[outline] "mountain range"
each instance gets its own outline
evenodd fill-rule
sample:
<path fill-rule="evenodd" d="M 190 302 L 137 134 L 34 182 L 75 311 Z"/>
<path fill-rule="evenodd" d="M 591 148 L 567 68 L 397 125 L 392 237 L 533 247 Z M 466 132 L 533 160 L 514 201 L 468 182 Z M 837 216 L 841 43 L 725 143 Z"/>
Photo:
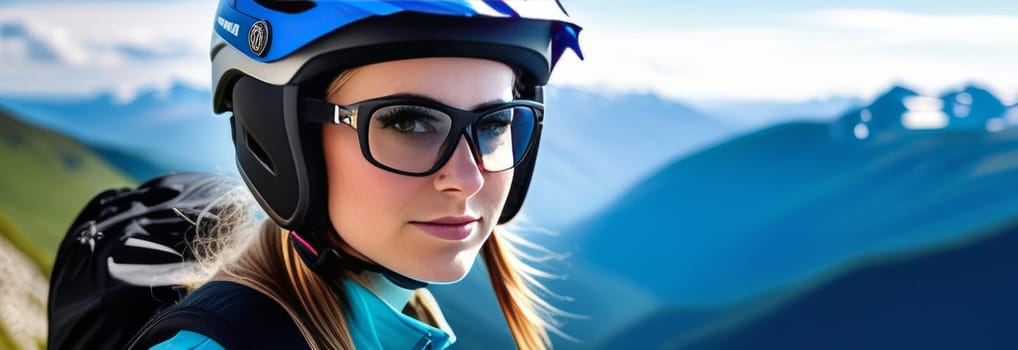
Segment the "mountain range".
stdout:
<path fill-rule="evenodd" d="M 649 291 L 659 307 L 606 333 L 593 333 L 595 348 L 656 348 L 783 349 L 852 348 L 813 342 L 831 334 L 846 338 L 858 331 L 862 348 L 896 348 L 893 342 L 882 343 L 881 329 L 893 329 L 890 323 L 918 322 L 907 334 L 960 325 L 960 321 L 910 321 L 933 300 L 947 299 L 958 290 L 949 289 L 930 298 L 911 298 L 897 293 L 880 305 L 897 305 L 901 312 L 883 324 L 874 319 L 887 315 L 862 308 L 868 300 L 852 292 L 895 288 L 889 277 L 855 278 L 852 273 L 877 257 L 912 256 L 936 247 L 948 257 L 972 254 L 951 252 L 968 247 L 963 243 L 1010 226 L 1018 215 L 1018 199 L 1009 189 L 1018 187 L 1018 128 L 989 129 L 966 126 L 916 130 L 901 125 L 904 116 L 915 108 L 907 103 L 914 95 L 906 88 L 893 88 L 867 106 L 876 137 L 862 138 L 841 134 L 843 118 L 829 122 L 794 122 L 771 126 L 677 160 L 632 188 L 608 207 L 567 230 L 570 236 L 561 240 L 578 261 L 590 262 L 592 271 L 602 271 Z M 938 286 L 937 271 L 949 265 L 960 274 L 994 274 L 971 284 L 965 294 L 977 299 L 978 290 L 1014 284 L 999 268 L 1008 265 L 997 257 L 975 266 L 960 258 L 944 258 L 935 265 L 907 266 L 908 258 L 882 260 L 900 278 L 912 278 L 922 285 Z M 1000 345 L 1004 338 L 992 326 L 1001 313 L 989 312 L 986 319 L 976 319 L 978 311 L 946 309 L 946 315 L 965 315 L 969 322 L 986 327 L 983 332 L 942 333 L 931 342 L 919 340 L 909 344 L 956 344 L 967 340 L 979 345 L 979 334 L 996 336 L 983 341 Z M 841 314 L 830 312 L 817 316 L 816 312 L 834 310 L 845 302 L 857 307 L 856 329 L 838 326 Z M 999 298 L 976 304 L 982 310 L 996 305 L 1006 310 L 1018 308 L 1018 303 Z M 796 324 L 815 331 L 818 336 L 796 336 Z M 1018 250 L 1014 240 L 1003 240 L 999 251 Z M 620 298 L 604 308 L 627 308 L 626 299 Z M 804 292 L 815 288 L 833 289 L 818 296 Z M 810 322 L 827 321 L 829 328 L 809 327 Z M 993 262 L 998 270 L 985 271 L 981 266 Z M 964 297 L 957 303 L 976 303 Z M 866 326 L 871 321 L 886 327 Z"/>
<path fill-rule="evenodd" d="M 1018 146 L 1018 128 L 998 130 L 949 128 L 913 131 L 886 121 L 906 113 L 905 101 L 912 95 L 897 87 L 868 105 L 873 114 L 870 124 L 877 128 L 897 129 L 897 133 L 864 140 L 836 136 L 843 123 L 793 122 L 766 128 L 675 161 L 631 189 L 609 207 L 568 229 L 578 257 L 602 263 L 607 269 L 640 282 L 665 300 L 693 305 L 729 304 L 872 254 L 909 249 L 962 235 L 1018 214 L 1018 198 L 1001 194 L 1018 184 L 1018 162 L 1011 154 Z"/>
<path fill-rule="evenodd" d="M 851 109 L 844 113 L 836 120 L 832 137 L 837 138 L 880 140 L 886 138 L 894 139 L 900 136 L 920 135 L 926 130 L 955 131 L 999 131 L 1008 127 L 1018 124 L 1018 105 L 1008 106 L 986 89 L 976 86 L 967 86 L 959 90 L 949 91 L 939 96 L 922 96 L 914 90 L 901 86 L 895 86 L 866 106 Z"/>

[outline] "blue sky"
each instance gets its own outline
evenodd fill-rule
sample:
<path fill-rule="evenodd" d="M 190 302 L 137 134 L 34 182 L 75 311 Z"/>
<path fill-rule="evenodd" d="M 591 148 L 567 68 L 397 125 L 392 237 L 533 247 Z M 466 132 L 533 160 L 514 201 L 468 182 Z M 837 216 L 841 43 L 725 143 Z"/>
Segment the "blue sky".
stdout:
<path fill-rule="evenodd" d="M 567 8 L 585 29 L 581 36 L 587 61 L 565 57 L 551 83 L 598 89 L 607 92 L 648 91 L 683 100 L 757 100 L 798 101 L 835 96 L 871 97 L 897 83 L 933 94 L 974 82 L 987 87 L 1010 102 L 1018 97 L 1018 1 L 826 1 L 651 1 L 564 0 Z M 91 94 L 111 90 L 127 100 L 139 89 L 168 87 L 173 81 L 204 88 L 208 80 L 207 45 L 215 1 L 102 1 L 0 1 L 0 94 Z"/>

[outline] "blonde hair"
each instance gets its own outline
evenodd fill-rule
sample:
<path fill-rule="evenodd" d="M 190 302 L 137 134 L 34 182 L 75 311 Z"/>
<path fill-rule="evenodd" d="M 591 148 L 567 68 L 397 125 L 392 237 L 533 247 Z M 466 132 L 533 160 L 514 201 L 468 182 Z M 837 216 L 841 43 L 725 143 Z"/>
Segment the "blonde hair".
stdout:
<path fill-rule="evenodd" d="M 214 212 L 205 210 L 196 224 L 199 234 L 192 244 L 202 272 L 191 280 L 188 287 L 195 288 L 212 279 L 232 280 L 262 293 L 277 302 L 295 322 L 311 349 L 353 349 L 354 345 L 345 314 L 349 309 L 346 299 L 333 297 L 338 293 L 345 297 L 342 283 L 329 283 L 306 266 L 288 240 L 290 236 L 271 220 L 256 218 L 257 204 L 245 186 L 236 186 L 209 207 L 218 209 Z M 518 348 L 542 350 L 552 348 L 548 330 L 569 338 L 558 329 L 560 325 L 555 316 L 568 315 L 540 298 L 535 289 L 556 297 L 536 279 L 551 276 L 527 265 L 523 260 L 538 262 L 562 257 L 512 234 L 499 225 L 484 244 L 480 253 L 487 269 L 494 292 Z M 430 292 L 423 288 L 416 291 L 403 312 L 438 328 L 438 306 Z M 327 96 L 333 94 L 355 74 L 356 68 L 341 73 L 327 89 Z M 330 234 L 323 235 L 334 246 L 345 244 L 334 231 L 326 229 Z M 522 248 L 538 251 L 541 255 L 529 254 Z M 346 271 L 346 278 L 357 278 L 352 271 Z"/>

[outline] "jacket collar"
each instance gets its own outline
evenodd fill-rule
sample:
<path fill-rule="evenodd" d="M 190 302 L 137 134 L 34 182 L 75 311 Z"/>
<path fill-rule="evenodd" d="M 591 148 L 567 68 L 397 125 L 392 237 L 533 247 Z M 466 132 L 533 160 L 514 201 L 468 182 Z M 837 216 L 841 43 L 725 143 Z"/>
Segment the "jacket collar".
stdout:
<path fill-rule="evenodd" d="M 444 349 L 455 342 L 455 336 L 450 329 L 438 329 L 404 314 L 399 310 L 394 309 L 372 292 L 357 282 L 350 279 L 344 279 L 343 283 L 346 289 L 350 305 L 350 312 L 347 316 L 349 329 L 357 349 Z M 447 324 L 443 318 L 438 324 Z M 442 318 L 439 312 L 438 318 Z"/>

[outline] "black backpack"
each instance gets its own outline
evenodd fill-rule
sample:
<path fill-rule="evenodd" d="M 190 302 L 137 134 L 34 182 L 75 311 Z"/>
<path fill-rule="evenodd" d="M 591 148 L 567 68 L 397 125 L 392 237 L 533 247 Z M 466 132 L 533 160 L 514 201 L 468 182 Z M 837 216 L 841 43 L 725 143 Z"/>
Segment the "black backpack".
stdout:
<path fill-rule="evenodd" d="M 48 302 L 48 349 L 122 349 L 130 344 L 150 346 L 155 334 L 165 339 L 178 329 L 189 329 L 211 336 L 229 349 L 239 347 L 255 339 L 238 339 L 236 331 L 265 326 L 284 330 L 275 338 L 304 342 L 285 313 L 268 298 L 248 288 L 230 283 L 211 283 L 199 290 L 193 301 L 179 304 L 187 292 L 179 285 L 181 274 L 193 268 L 194 257 L 188 243 L 195 235 L 194 222 L 199 213 L 223 193 L 231 179 L 221 175 L 190 173 L 176 173 L 155 178 L 133 189 L 126 188 L 104 191 L 93 198 L 75 219 L 59 248 L 52 274 Z M 245 323 L 252 319 L 252 310 L 236 305 L 260 305 L 257 317 L 271 317 L 274 323 Z M 236 321 L 226 329 L 220 317 Z M 216 303 L 220 300 L 234 300 L 233 304 Z M 146 337 L 136 336 L 144 326 Z M 156 319 L 175 321 L 155 323 Z"/>

